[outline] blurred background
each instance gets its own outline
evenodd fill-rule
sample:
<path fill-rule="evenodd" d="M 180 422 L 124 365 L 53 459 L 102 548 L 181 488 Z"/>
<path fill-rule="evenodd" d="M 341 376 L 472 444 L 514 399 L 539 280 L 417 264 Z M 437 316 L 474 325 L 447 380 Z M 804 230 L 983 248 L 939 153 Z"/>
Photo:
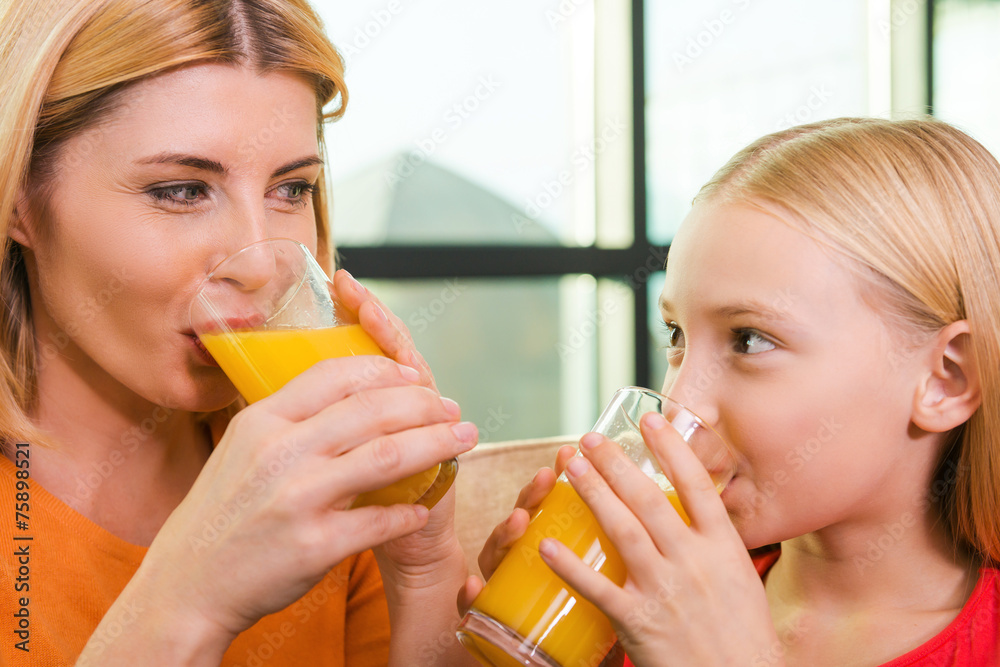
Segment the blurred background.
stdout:
<path fill-rule="evenodd" d="M 440 0 L 314 0 L 346 62 L 350 102 L 345 118 L 327 127 L 334 235 L 342 265 L 368 285 L 404 320 L 434 370 L 442 393 L 461 402 L 465 418 L 478 424 L 483 442 L 585 432 L 616 388 L 630 383 L 659 388 L 666 369 L 656 305 L 668 245 L 699 187 L 735 152 L 759 136 L 794 124 L 847 115 L 898 117 L 929 113 L 960 126 L 1000 155 L 1000 51 L 993 42 L 1000 33 L 1000 0 L 701 0 L 508 0 L 492 3 Z"/>

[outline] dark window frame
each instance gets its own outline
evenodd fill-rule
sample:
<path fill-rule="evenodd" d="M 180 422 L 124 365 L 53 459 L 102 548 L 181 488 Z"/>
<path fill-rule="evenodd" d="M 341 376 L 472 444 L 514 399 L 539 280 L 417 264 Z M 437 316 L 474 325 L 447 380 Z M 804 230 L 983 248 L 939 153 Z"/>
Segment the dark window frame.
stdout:
<path fill-rule="evenodd" d="M 626 248 L 477 245 L 385 245 L 368 247 L 350 246 L 338 247 L 339 263 L 357 277 L 404 280 L 463 277 L 468 278 L 531 277 L 583 274 L 622 280 L 632 291 L 634 299 L 635 384 L 650 387 L 650 335 L 648 325 L 648 288 L 651 258 L 658 263 L 656 270 L 662 269 L 668 246 L 649 243 L 647 227 L 645 143 L 644 0 L 632 0 L 632 111 L 633 133 L 633 244 Z"/>

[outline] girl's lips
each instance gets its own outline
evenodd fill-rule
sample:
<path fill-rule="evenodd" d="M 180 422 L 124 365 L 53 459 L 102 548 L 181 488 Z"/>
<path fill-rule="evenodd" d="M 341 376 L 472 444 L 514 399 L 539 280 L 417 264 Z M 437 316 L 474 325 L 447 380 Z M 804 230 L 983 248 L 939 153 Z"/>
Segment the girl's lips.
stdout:
<path fill-rule="evenodd" d="M 186 334 L 201 361 L 207 365 L 215 367 L 219 367 L 219 365 L 205 347 L 198 337 L 193 334 Z"/>

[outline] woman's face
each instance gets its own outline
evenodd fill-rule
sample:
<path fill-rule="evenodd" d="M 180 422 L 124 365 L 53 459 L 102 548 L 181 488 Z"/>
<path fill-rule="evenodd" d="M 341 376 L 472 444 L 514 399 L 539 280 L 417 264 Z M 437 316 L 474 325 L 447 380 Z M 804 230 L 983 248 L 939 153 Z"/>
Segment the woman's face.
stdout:
<path fill-rule="evenodd" d="M 233 401 L 237 394 L 219 369 L 206 360 L 195 346 L 187 311 L 197 286 L 220 260 L 246 244 L 268 237 L 291 237 L 316 250 L 316 225 L 310 196 L 320 173 L 315 91 L 302 79 L 283 73 L 259 74 L 247 69 L 217 64 L 203 64 L 177 70 L 134 85 L 105 122 L 73 137 L 61 150 L 45 202 L 30 201 L 12 236 L 25 245 L 40 366 L 54 365 L 48 377 L 63 382 L 82 380 L 115 402 L 138 398 L 171 408 L 201 411 L 218 409 Z"/>
<path fill-rule="evenodd" d="M 660 307 L 672 344 L 667 351 L 670 363 L 663 390 L 710 422 L 732 445 L 738 461 L 737 475 L 722 495 L 731 517 L 749 548 L 769 544 L 862 517 L 884 507 L 874 500 L 919 473 L 908 431 L 919 371 L 918 355 L 902 353 L 876 312 L 861 299 L 857 279 L 814 240 L 756 207 L 697 203 L 672 244 Z"/>

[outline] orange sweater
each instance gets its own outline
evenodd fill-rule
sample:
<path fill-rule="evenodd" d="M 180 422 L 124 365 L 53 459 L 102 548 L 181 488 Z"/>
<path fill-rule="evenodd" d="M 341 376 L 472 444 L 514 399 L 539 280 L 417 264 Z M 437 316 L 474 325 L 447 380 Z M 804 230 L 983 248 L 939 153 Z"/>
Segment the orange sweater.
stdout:
<path fill-rule="evenodd" d="M 62 667 L 72 665 L 101 619 L 135 572 L 148 549 L 126 542 L 98 526 L 29 479 L 18 479 L 18 467 L 0 453 L 0 666 Z M 221 662 L 226 667 L 300 666 L 333 667 L 366 667 L 387 664 L 389 631 L 388 614 L 380 577 L 373 555 L 369 551 L 341 562 L 316 587 L 286 609 L 266 617 L 236 638 Z M 132 612 L 128 610 L 108 628 L 108 643 L 121 632 L 127 632 Z M 25 466 L 23 454 L 15 460 Z"/>

